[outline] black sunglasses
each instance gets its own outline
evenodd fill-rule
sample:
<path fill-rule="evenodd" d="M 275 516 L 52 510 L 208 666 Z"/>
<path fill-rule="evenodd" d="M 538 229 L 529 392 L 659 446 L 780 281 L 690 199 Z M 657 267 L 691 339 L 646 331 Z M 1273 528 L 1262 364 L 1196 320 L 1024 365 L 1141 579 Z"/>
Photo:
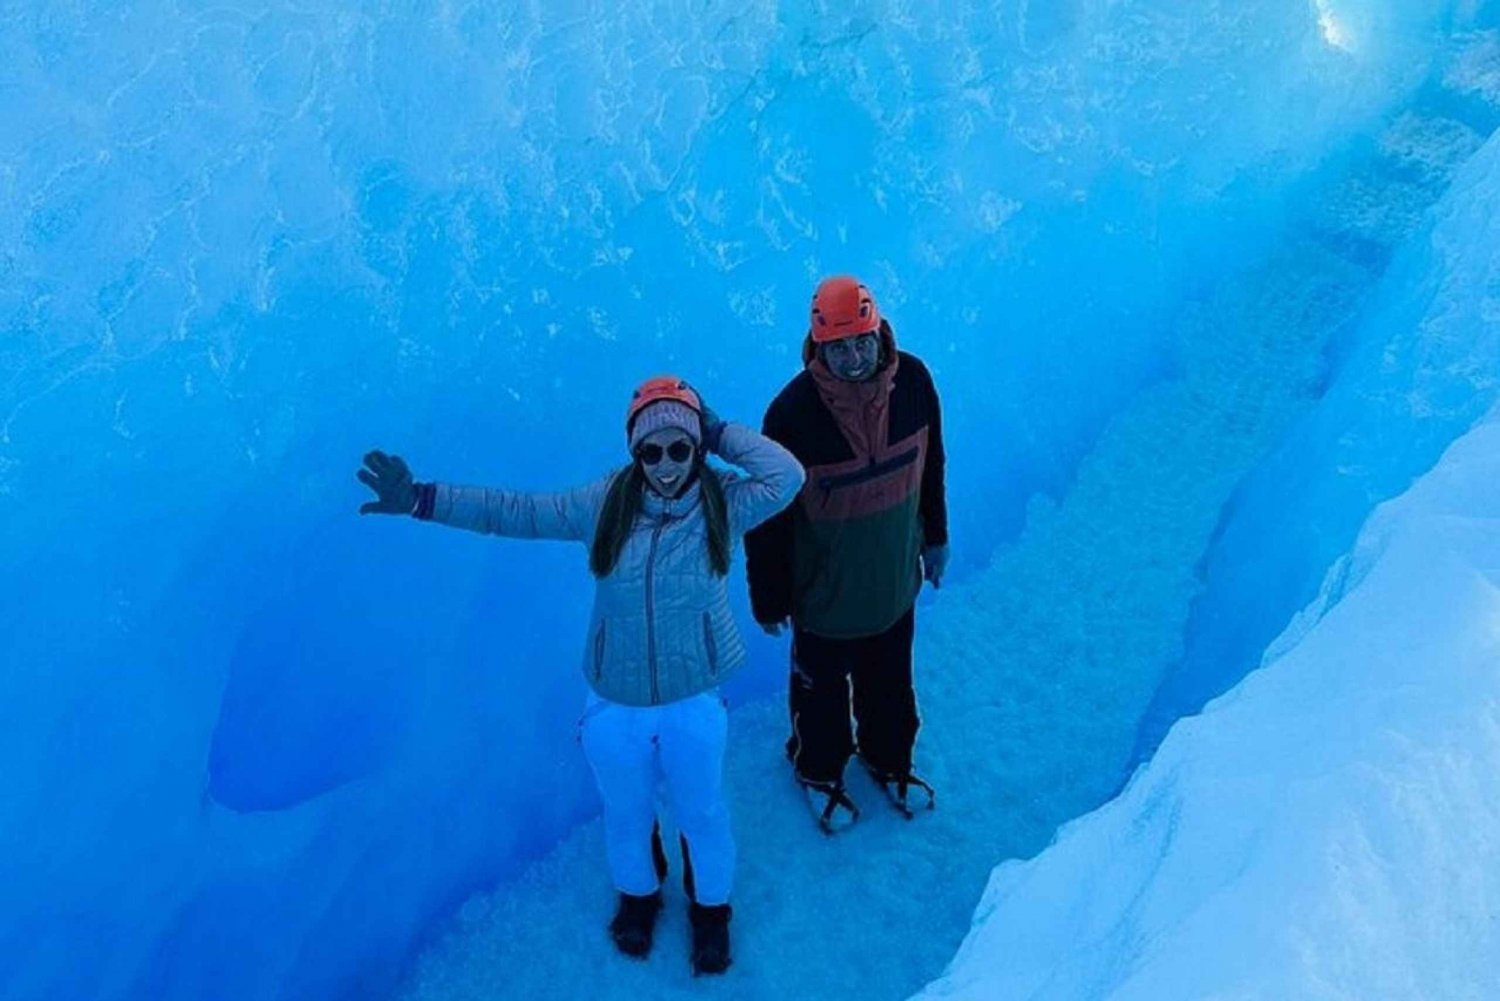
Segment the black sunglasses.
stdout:
<path fill-rule="evenodd" d="M 639 447 L 636 452 L 636 457 L 645 465 L 655 465 L 661 462 L 664 455 L 679 463 L 688 461 L 694 453 L 694 446 L 686 440 L 679 440 L 664 448 L 660 444 L 648 443 Z"/>

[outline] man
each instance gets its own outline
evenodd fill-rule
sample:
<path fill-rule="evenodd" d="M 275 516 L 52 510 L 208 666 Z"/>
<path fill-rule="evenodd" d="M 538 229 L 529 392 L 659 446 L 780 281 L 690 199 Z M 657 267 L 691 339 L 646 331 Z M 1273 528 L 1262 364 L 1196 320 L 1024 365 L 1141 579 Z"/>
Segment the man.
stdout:
<path fill-rule="evenodd" d="M 752 611 L 764 630 L 778 636 L 788 619 L 792 628 L 789 758 L 824 831 L 831 832 L 850 826 L 860 813 L 844 787 L 844 767 L 855 752 L 901 813 L 911 816 L 907 792 L 915 786 L 933 806 L 932 787 L 912 772 L 912 751 L 919 723 L 912 681 L 914 604 L 924 578 L 939 587 L 949 557 L 939 398 L 928 370 L 918 358 L 896 348 L 894 336 L 867 287 L 851 276 L 823 280 L 813 296 L 810 327 L 803 348 L 804 368 L 771 403 L 764 418 L 764 434 L 790 450 L 806 468 L 808 478 L 793 505 L 745 537 Z"/>

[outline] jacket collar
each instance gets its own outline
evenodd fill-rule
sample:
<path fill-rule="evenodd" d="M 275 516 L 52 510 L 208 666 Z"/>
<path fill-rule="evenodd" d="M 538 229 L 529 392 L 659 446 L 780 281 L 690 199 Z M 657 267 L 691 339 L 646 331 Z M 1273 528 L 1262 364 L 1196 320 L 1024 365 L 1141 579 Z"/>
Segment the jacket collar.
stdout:
<path fill-rule="evenodd" d="M 701 497 L 700 484 L 696 476 L 677 497 L 669 499 L 663 497 L 648 486 L 643 486 L 642 511 L 653 520 L 666 520 L 684 517 L 697 507 Z"/>
<path fill-rule="evenodd" d="M 857 458 L 873 460 L 887 442 L 889 425 L 889 402 L 896 372 L 899 366 L 899 356 L 892 353 L 884 365 L 868 379 L 860 382 L 847 382 L 833 375 L 819 359 L 813 359 L 807 366 L 821 400 L 832 415 Z"/>
<path fill-rule="evenodd" d="M 889 396 L 899 364 L 899 357 L 893 353 L 870 377 L 856 383 L 837 378 L 817 357 L 808 363 L 807 367 L 817 387 L 819 394 L 831 408 L 840 409 L 847 406 L 870 406 L 883 407 Z"/>

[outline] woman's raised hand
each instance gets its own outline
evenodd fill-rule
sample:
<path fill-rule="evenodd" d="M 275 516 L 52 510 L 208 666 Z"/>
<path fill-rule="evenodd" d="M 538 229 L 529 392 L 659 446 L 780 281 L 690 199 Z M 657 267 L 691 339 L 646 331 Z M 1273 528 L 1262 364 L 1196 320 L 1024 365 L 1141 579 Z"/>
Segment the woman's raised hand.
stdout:
<path fill-rule="evenodd" d="M 699 399 L 700 407 L 700 419 L 702 431 L 702 443 L 706 452 L 717 453 L 725 422 L 713 409 L 709 407 L 701 392 L 695 387 L 689 386 Z"/>
<path fill-rule="evenodd" d="M 409 468 L 399 456 L 389 455 L 375 449 L 364 456 L 364 467 L 357 471 L 357 478 L 377 494 L 378 500 L 366 502 L 359 509 L 361 515 L 373 513 L 410 514 L 417 504 L 417 491 Z"/>

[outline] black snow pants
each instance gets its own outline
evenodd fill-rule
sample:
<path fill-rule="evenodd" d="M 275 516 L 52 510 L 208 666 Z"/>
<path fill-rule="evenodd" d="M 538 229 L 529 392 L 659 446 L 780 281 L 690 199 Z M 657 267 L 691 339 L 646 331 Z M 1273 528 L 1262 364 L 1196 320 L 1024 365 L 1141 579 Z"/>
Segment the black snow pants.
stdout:
<path fill-rule="evenodd" d="M 841 782 L 848 759 L 857 751 L 868 766 L 881 773 L 902 776 L 910 774 L 913 748 L 919 725 L 912 675 L 914 608 L 883 633 L 851 639 L 831 639 L 795 628 L 791 653 L 790 710 L 792 732 L 786 750 L 800 779 L 819 782 Z M 854 723 L 851 727 L 851 691 Z"/>

